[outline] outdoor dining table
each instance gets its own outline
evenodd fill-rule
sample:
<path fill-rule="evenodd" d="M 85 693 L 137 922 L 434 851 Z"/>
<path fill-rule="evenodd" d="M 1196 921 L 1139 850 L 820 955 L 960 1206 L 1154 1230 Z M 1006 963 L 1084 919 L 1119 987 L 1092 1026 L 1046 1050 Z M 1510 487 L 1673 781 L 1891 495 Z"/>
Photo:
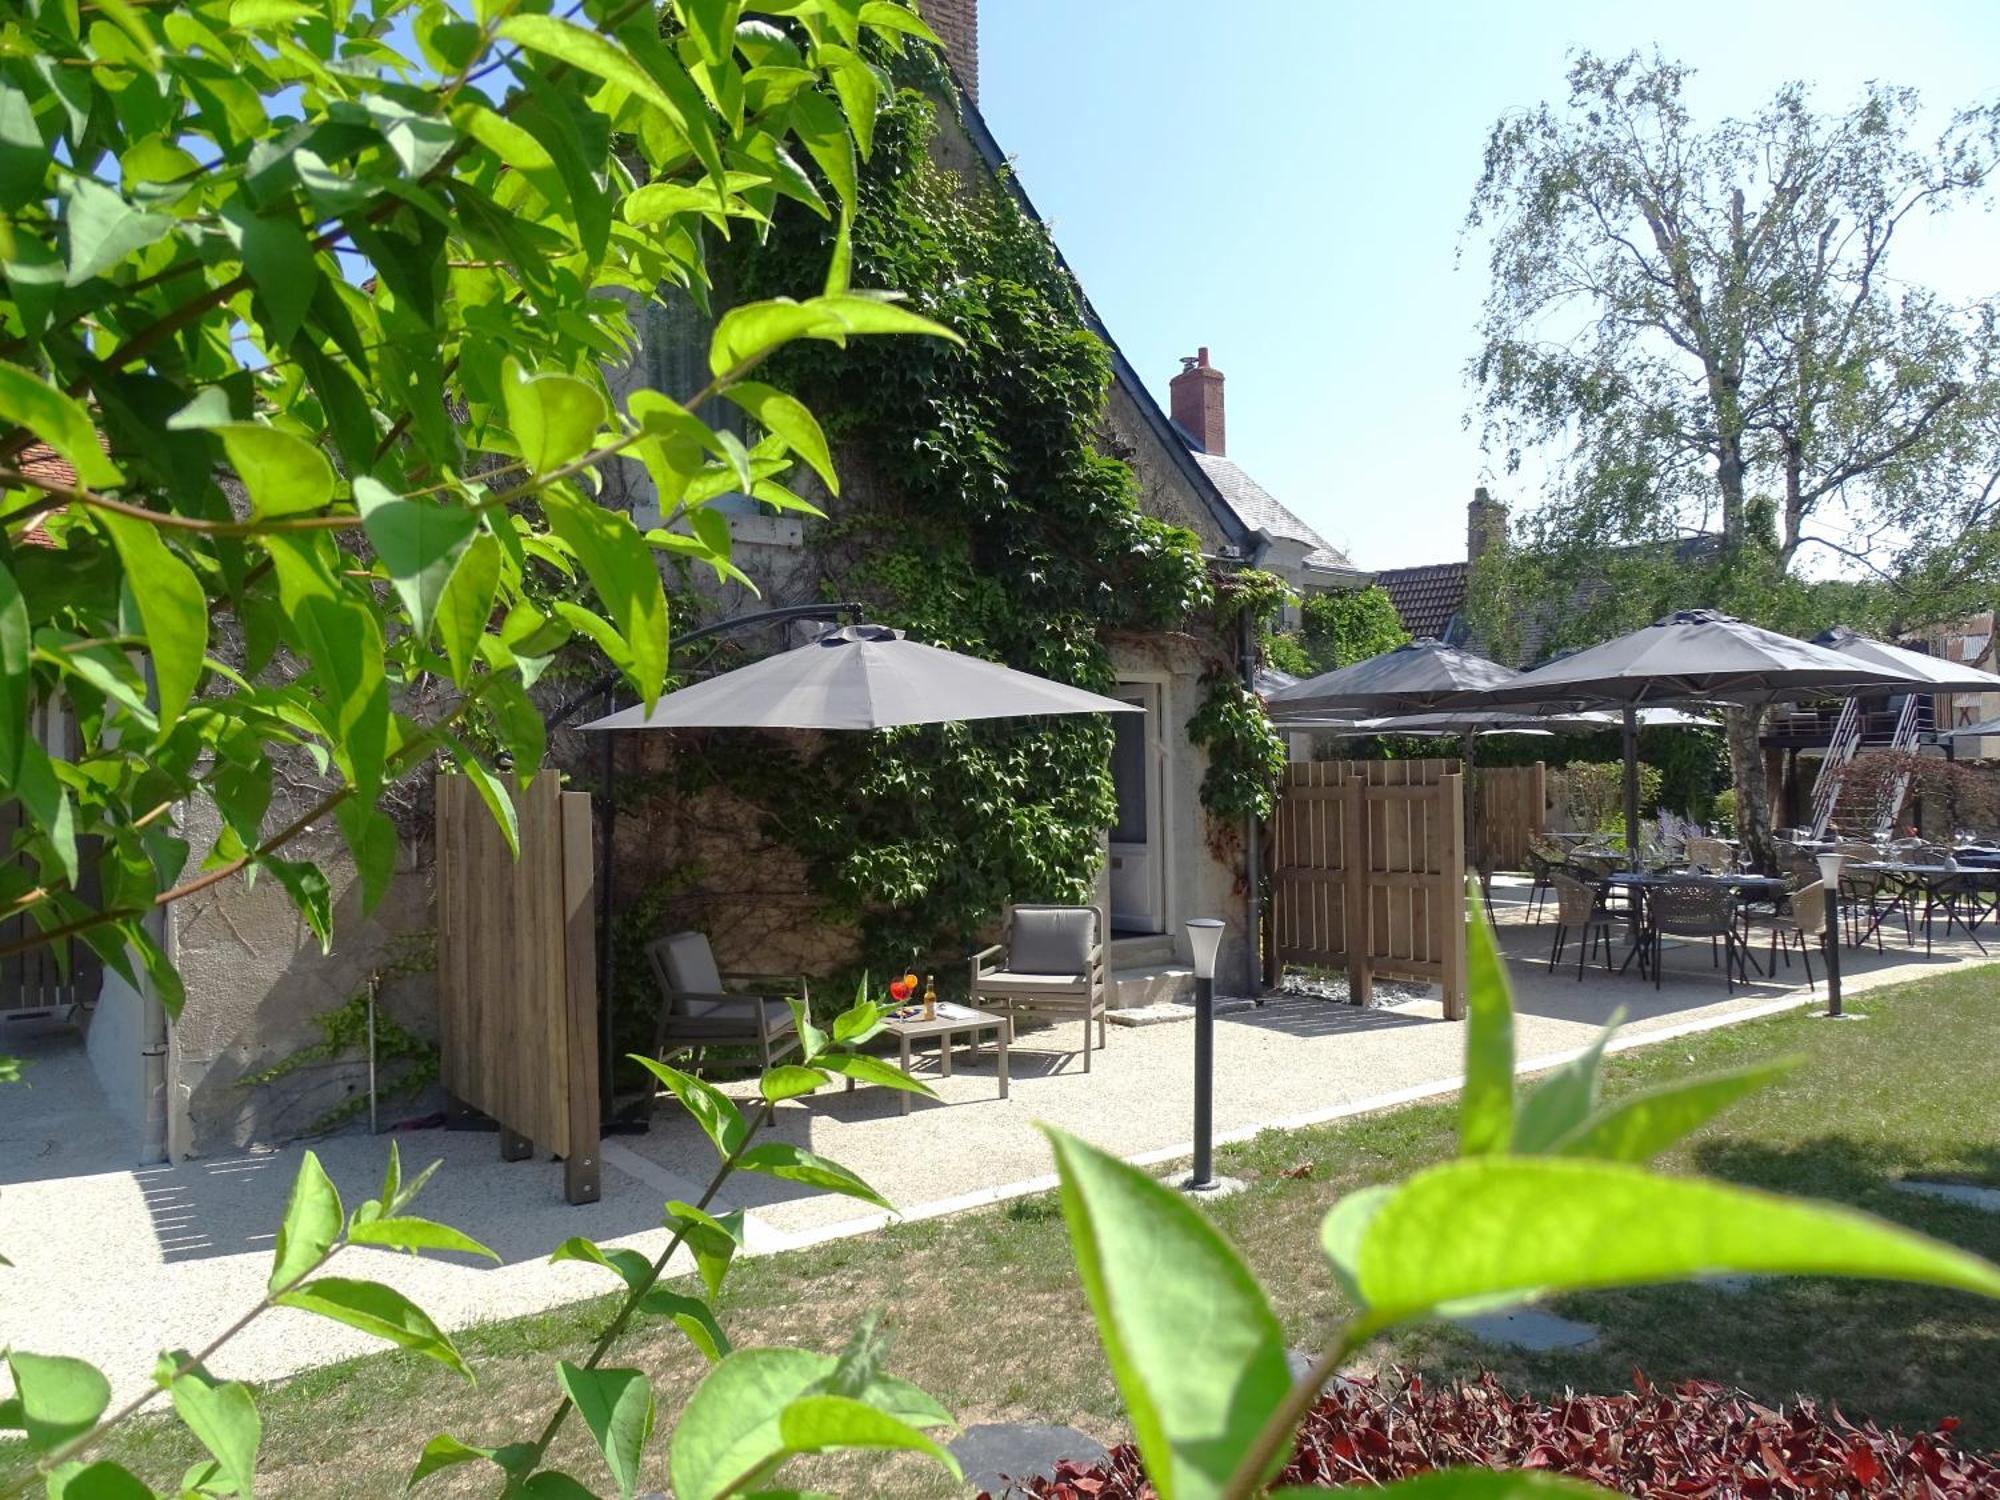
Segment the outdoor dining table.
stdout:
<path fill-rule="evenodd" d="M 1644 893 L 1649 889 L 1671 885 L 1710 884 L 1723 886 L 1754 901 L 1780 901 L 1789 891 L 1788 883 L 1781 877 L 1751 873 L 1682 871 L 1671 872 L 1615 871 L 1602 878 L 1600 887 L 1629 889 L 1634 896 L 1631 912 L 1633 945 L 1620 968 L 1621 974 L 1641 952 L 1644 924 Z M 1753 952 L 1745 948 L 1745 956 L 1761 975 L 1764 971 Z"/>
<path fill-rule="evenodd" d="M 1954 865 L 1890 860 L 1858 862 L 1853 868 L 1879 874 L 1902 887 L 1898 900 L 1885 907 L 1877 907 L 1866 931 L 1859 936 L 1858 947 L 1876 933 L 1885 917 L 1905 902 L 1913 903 L 1916 895 L 1924 895 L 1926 906 L 1924 923 L 1927 955 L 1932 951 L 1931 913 L 1942 908 L 1947 920 L 1946 937 L 1956 925 L 1984 954 L 1987 950 L 1974 929 L 2000 905 L 2000 866 L 1969 863 L 1962 861 Z M 1976 895 L 1983 891 L 1992 895 L 1992 903 L 1982 907 Z M 1972 896 L 1970 915 L 1961 907 L 1960 895 Z"/>

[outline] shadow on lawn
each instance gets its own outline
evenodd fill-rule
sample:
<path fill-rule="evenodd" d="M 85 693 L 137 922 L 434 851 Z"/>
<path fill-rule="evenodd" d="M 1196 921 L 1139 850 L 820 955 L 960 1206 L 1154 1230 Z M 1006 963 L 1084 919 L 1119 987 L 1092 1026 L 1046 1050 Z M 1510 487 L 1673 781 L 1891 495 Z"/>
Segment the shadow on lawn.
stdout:
<path fill-rule="evenodd" d="M 1490 1368 L 1508 1385 L 1548 1396 L 1568 1386 L 1599 1392 L 1627 1389 L 1635 1367 L 1657 1383 L 1703 1378 L 1741 1387 L 1766 1404 L 1787 1403 L 1800 1393 L 1836 1403 L 1850 1418 L 1864 1415 L 1908 1431 L 1930 1428 L 1947 1416 L 1963 1419 L 1959 1441 L 1973 1449 L 2000 1449 L 2000 1304 L 1947 1290 L 1896 1283 L 1801 1278 L 1734 1279 L 1577 1295 L 1554 1300 L 1551 1310 L 1598 1327 L 1600 1338 L 1584 1348 L 1538 1354 L 1481 1342 L 1455 1327 L 1433 1325 L 1398 1341 L 1391 1356 L 1436 1375 L 1465 1376 Z M 1968 1140 L 1918 1156 L 1888 1143 L 1835 1134 L 1780 1147 L 1732 1138 L 1698 1145 L 1694 1163 L 1701 1171 L 1749 1185 L 1850 1204 L 1993 1259 L 2000 1259 L 2000 1214 L 1897 1192 L 1889 1184 L 1910 1175 L 2000 1183 L 2000 1144 Z"/>

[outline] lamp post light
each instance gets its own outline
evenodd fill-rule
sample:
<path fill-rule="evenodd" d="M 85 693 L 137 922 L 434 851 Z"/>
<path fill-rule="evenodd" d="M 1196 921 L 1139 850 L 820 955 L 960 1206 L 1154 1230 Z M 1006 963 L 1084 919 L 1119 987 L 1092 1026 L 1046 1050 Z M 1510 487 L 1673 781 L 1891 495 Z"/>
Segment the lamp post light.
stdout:
<path fill-rule="evenodd" d="M 1814 1013 L 1826 1019 L 1862 1019 L 1843 1012 L 1841 986 L 1839 916 L 1838 912 L 1840 879 L 1846 856 L 1838 852 L 1819 853 L 1816 858 L 1821 874 L 1825 913 L 1824 952 L 1828 997 L 1827 1010 Z"/>
<path fill-rule="evenodd" d="M 1227 1191 L 1237 1184 L 1214 1177 L 1212 1157 L 1213 1033 L 1214 978 L 1219 947 L 1227 925 L 1217 918 L 1192 918 L 1185 923 L 1195 980 L 1195 1011 L 1194 1145 L 1192 1174 L 1182 1187 L 1190 1193 L 1214 1193 Z"/>

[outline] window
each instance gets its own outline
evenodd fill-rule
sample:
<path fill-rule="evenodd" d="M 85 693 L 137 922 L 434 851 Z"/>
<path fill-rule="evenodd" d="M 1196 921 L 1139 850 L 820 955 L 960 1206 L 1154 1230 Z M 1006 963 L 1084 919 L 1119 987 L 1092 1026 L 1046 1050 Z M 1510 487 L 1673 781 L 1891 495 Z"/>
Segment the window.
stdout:
<path fill-rule="evenodd" d="M 715 322 L 684 291 L 669 290 L 664 301 L 648 304 L 642 336 L 646 384 L 678 401 L 701 389 L 709 381 L 708 353 Z M 748 446 L 757 440 L 752 424 L 741 408 L 723 398 L 713 398 L 696 408 L 694 413 L 715 430 L 731 432 Z M 762 508 L 752 497 L 735 492 L 710 501 L 710 508 L 731 517 L 760 515 Z"/>

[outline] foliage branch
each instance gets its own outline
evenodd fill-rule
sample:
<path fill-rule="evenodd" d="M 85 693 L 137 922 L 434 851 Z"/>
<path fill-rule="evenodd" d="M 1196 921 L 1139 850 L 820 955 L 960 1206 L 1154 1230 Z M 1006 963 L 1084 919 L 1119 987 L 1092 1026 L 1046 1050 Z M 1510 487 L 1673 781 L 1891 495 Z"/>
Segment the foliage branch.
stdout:
<path fill-rule="evenodd" d="M 911 10 L 892 3 L 615 0 L 560 16 L 519 0 L 483 0 L 469 8 L 396 0 L 138 6 L 34 0 L 9 12 L 0 90 L 0 789 L 25 809 L 24 860 L 0 870 L 0 913 L 32 917 L 41 943 L 78 934 L 128 979 L 142 969 L 173 1010 L 182 991 L 145 918 L 160 906 L 241 873 L 278 879 L 325 942 L 332 898 L 325 873 L 282 852 L 306 828 L 337 821 L 371 904 L 393 872 L 397 839 L 378 794 L 442 752 L 470 776 L 511 840 L 513 812 L 501 775 L 468 742 L 507 745 L 523 781 L 541 762 L 544 734 L 527 689 L 572 639 L 610 659 L 646 703 L 662 691 L 669 624 L 661 555 L 733 572 L 716 496 L 737 490 L 794 510 L 796 462 L 835 484 L 819 424 L 799 401 L 750 375 L 787 342 L 943 330 L 883 293 L 851 291 L 845 228 L 882 88 L 859 49 L 930 36 Z M 619 408 L 602 372 L 631 354 L 634 308 L 667 297 L 711 302 L 712 242 L 763 233 L 780 202 L 838 225 L 809 296 L 720 308 L 700 390 L 632 392 Z M 668 505 L 668 523 L 646 534 L 594 495 L 602 465 L 621 454 L 646 464 Z M 272 759 L 309 755 L 326 791 L 308 810 L 272 828 Z M 194 871 L 169 814 L 190 801 L 212 803 L 223 831 Z M 719 396 L 750 411 L 762 435 L 747 443 L 692 414 Z M 34 715 L 52 702 L 74 713 L 76 746 L 36 737 Z"/>

